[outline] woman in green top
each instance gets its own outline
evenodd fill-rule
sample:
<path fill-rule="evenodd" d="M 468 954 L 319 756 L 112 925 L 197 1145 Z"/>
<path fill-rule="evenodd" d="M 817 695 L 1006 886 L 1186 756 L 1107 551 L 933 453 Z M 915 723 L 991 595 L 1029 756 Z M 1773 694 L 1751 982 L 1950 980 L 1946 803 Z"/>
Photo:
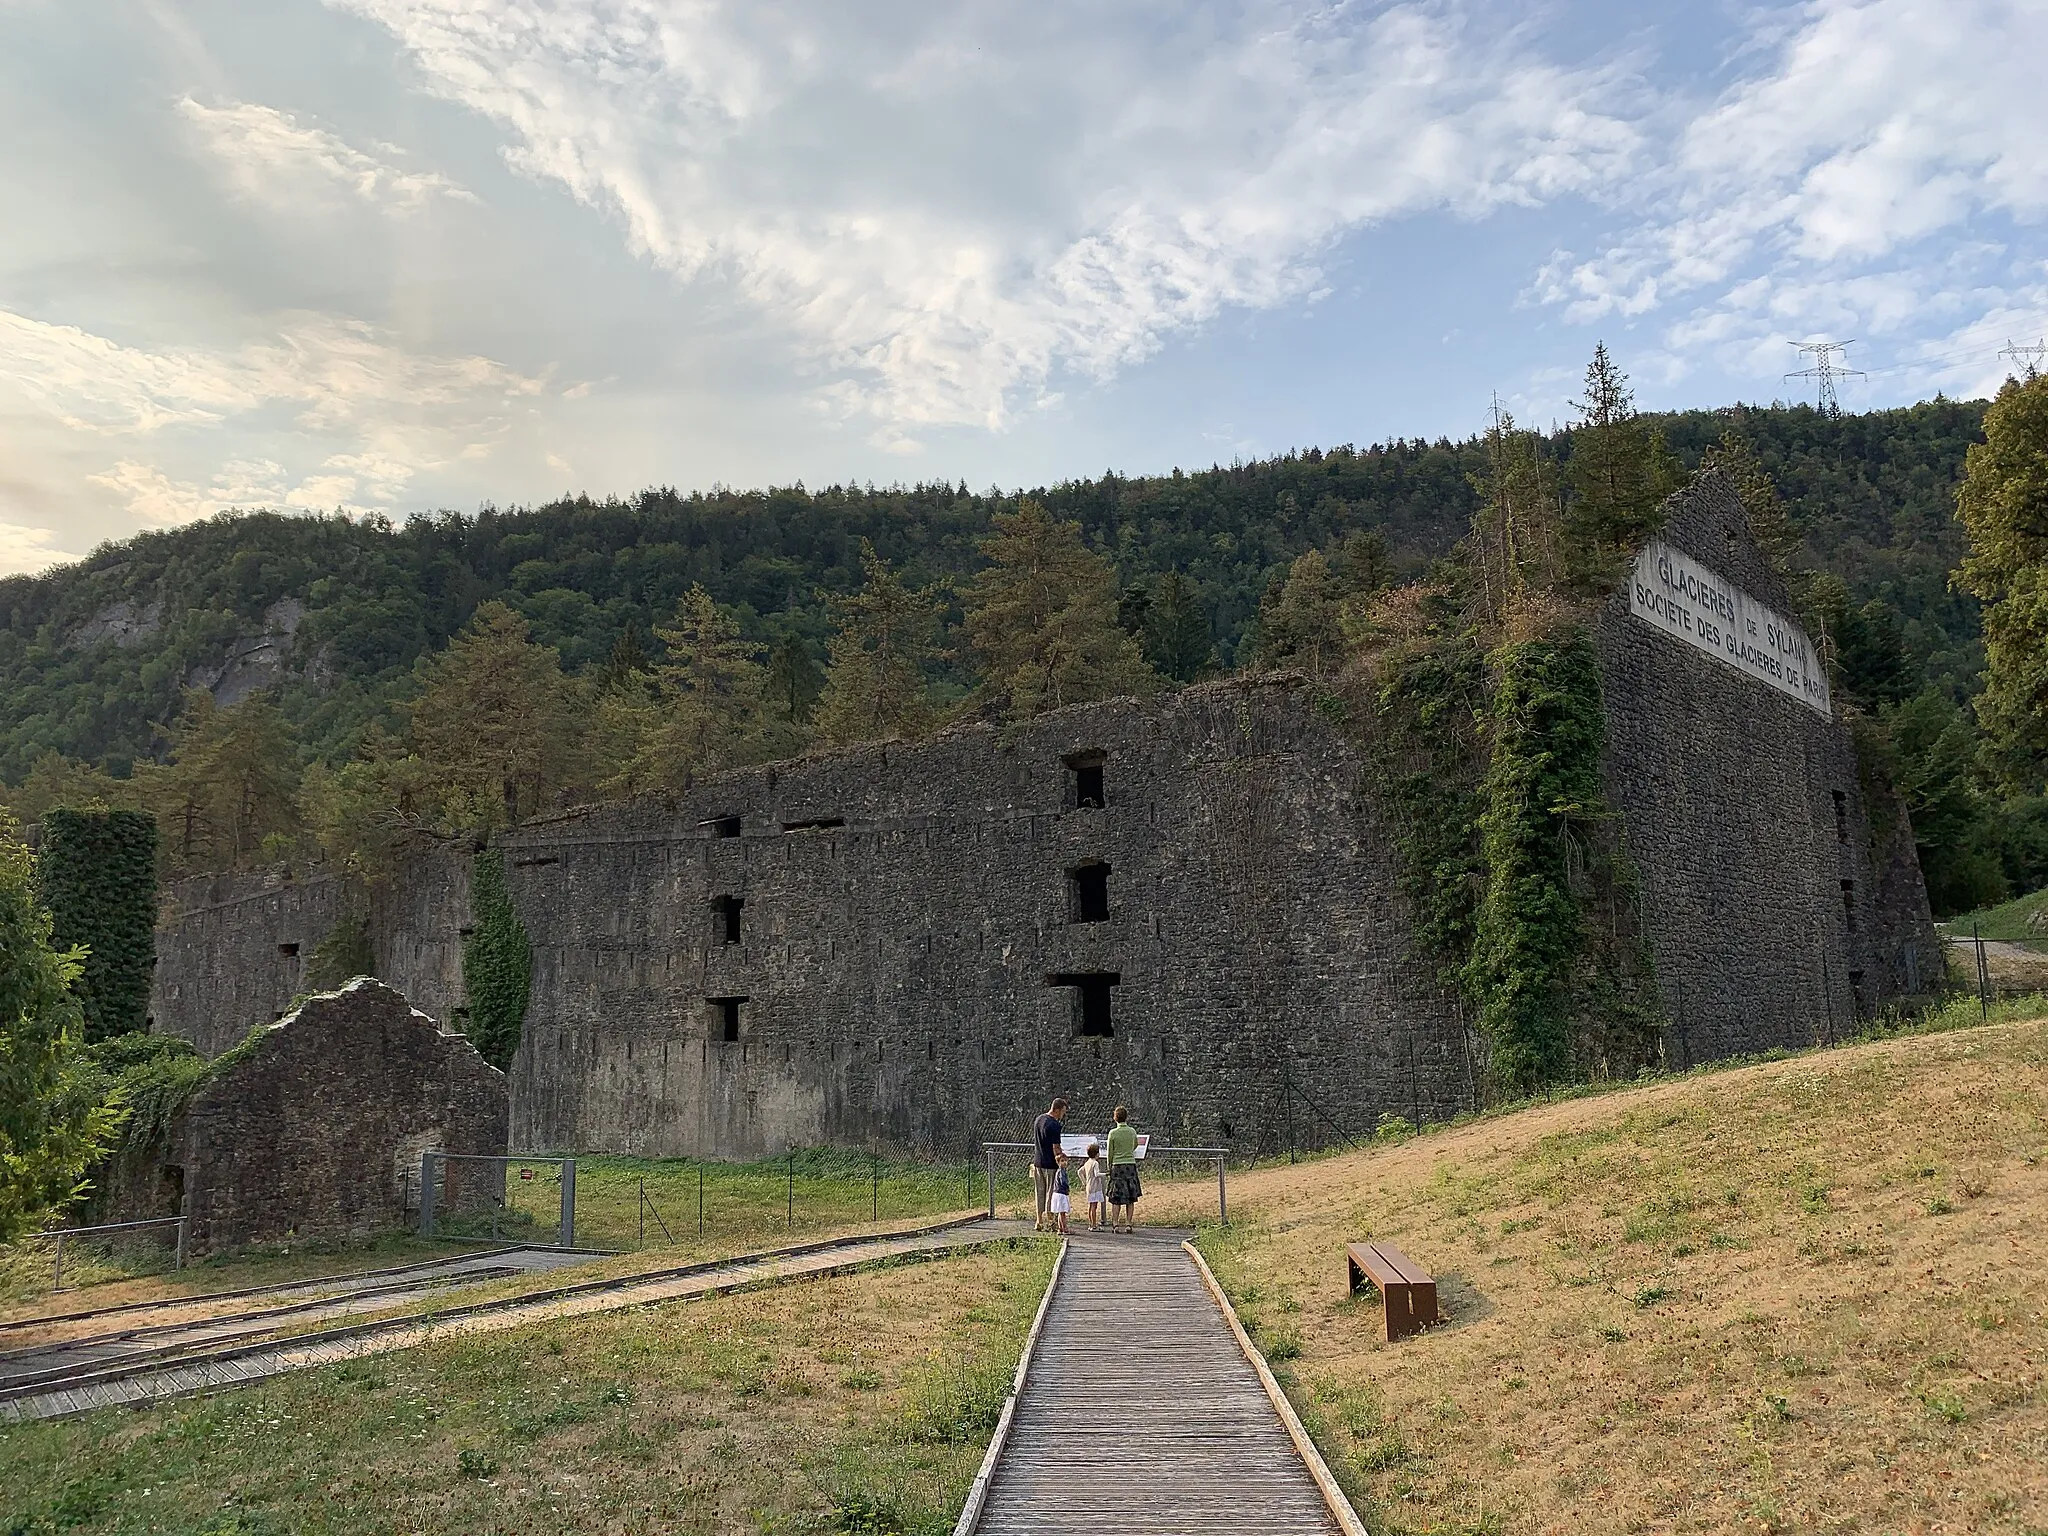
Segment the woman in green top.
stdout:
<path fill-rule="evenodd" d="M 1128 1122 L 1128 1110 L 1120 1105 L 1114 1111 L 1114 1124 L 1106 1139 L 1110 1164 L 1107 1195 L 1110 1208 L 1111 1230 L 1128 1233 L 1135 1230 L 1135 1205 L 1142 1193 L 1137 1160 L 1138 1134 Z"/>

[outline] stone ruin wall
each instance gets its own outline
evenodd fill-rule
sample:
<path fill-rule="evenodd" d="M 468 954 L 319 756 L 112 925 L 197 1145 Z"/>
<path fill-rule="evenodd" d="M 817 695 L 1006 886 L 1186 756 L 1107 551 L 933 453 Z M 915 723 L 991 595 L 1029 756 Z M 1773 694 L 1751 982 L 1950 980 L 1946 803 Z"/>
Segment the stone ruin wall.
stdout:
<path fill-rule="evenodd" d="M 1651 626 L 1633 613 L 1626 585 L 1601 612 L 1598 635 L 1608 739 L 1605 783 L 1639 882 L 1639 906 L 1668 1023 L 1666 1058 L 1676 1067 L 1769 1048 L 1807 1046 L 1849 1036 L 1878 1006 L 1941 986 L 1942 958 L 1902 805 L 1892 796 L 1868 806 L 1851 733 L 1837 697 L 1831 718 Z M 1720 477 L 1704 477 L 1671 501 L 1663 539 L 1782 615 L 1794 612 L 1788 592 L 1751 535 L 1740 500 Z"/>
<path fill-rule="evenodd" d="M 1386 1113 L 1438 1119 L 1472 1102 L 1460 1018 L 1411 944 L 1388 835 L 1359 791 L 1362 765 L 1343 739 L 1311 713 L 1298 680 L 1200 686 L 1155 702 L 1073 707 L 1008 730 L 972 725 L 916 747 L 880 746 L 728 776 L 676 801 L 591 809 L 527 827 L 503 841 L 509 887 L 534 944 L 534 989 L 513 1077 L 514 1143 L 671 1154 L 761 1155 L 794 1143 L 883 1144 L 965 1154 L 983 1139 L 1015 1139 L 1055 1092 L 1071 1098 L 1076 1125 L 1104 1125 L 1119 1101 L 1162 1140 L 1272 1152 L 1285 1144 L 1289 1096 L 1301 1145 L 1334 1140 L 1290 1082 L 1354 1137 Z M 1106 864 L 1107 917 L 1087 922 L 1074 871 Z M 1106 806 L 1081 808 L 1077 767 L 1099 767 Z M 1106 1037 L 1081 996 L 1110 980 Z M 739 900 L 735 943 L 720 903 Z"/>
<path fill-rule="evenodd" d="M 508 1100 L 506 1077 L 485 1063 L 465 1038 L 443 1030 L 390 987 L 368 980 L 313 998 L 263 1035 L 253 1054 L 201 1088 L 174 1124 L 165 1163 L 179 1171 L 190 1253 L 206 1254 L 280 1237 L 360 1238 L 404 1225 L 408 1179 L 416 1178 L 423 1150 L 498 1156 L 507 1150 Z M 458 1168 L 455 1178 L 477 1183 L 477 1170 Z"/>
<path fill-rule="evenodd" d="M 919 745 L 881 745 L 726 775 L 682 797 L 572 811 L 501 838 L 508 884 L 533 944 L 533 993 L 511 1080 L 511 1143 L 523 1149 L 753 1156 L 818 1142 L 966 1153 L 981 1139 L 1012 1139 L 1055 1091 L 1074 1099 L 1076 1124 L 1099 1124 L 1119 1100 L 1163 1138 L 1266 1152 L 1369 1132 L 1381 1114 L 1439 1119 L 1473 1104 L 1476 1082 L 1460 1004 L 1437 982 L 1398 889 L 1392 836 L 1354 745 L 1320 716 L 1298 677 L 1212 682 L 1153 700 L 1075 707 L 1004 729 L 971 724 Z M 1596 624 L 1608 728 L 1607 787 L 1638 882 L 1639 919 L 1654 959 L 1673 1066 L 1842 1036 L 1883 1002 L 1939 983 L 1941 960 L 1900 806 L 1866 808 L 1849 728 L 1645 625 L 1621 591 Z M 364 899 L 380 974 L 459 1029 L 470 849 L 426 843 L 389 884 L 353 894 L 338 881 L 219 877 L 159 934 L 158 1024 L 217 1052 L 290 997 L 280 944 L 309 954 L 327 914 Z M 1791 606 L 1725 487 L 1705 480 L 1674 501 L 1666 539 L 1780 612 Z M 1107 864 L 1107 919 L 1081 922 L 1075 870 Z M 1112 977 L 1108 1036 L 1093 1028 L 1075 980 Z M 1078 767 L 1100 766 L 1107 805 L 1080 808 Z M 720 902 L 740 901 L 734 943 Z"/>

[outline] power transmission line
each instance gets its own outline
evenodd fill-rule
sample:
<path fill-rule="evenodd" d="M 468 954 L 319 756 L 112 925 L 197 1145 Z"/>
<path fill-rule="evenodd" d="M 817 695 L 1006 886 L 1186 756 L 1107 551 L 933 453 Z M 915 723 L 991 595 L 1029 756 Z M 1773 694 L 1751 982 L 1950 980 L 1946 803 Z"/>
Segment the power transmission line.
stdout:
<path fill-rule="evenodd" d="M 1824 342 L 1794 344 L 1799 352 L 1813 354 L 1815 361 L 1812 367 L 1787 374 L 1787 378 L 1811 378 L 1817 381 L 1818 409 L 1824 416 L 1837 417 L 1841 415 L 1835 384 L 1838 378 L 1866 376 L 1861 370 L 1848 369 L 1834 362 L 1835 354 L 1844 352 L 1852 342 Z"/>
<path fill-rule="evenodd" d="M 2048 356 L 2048 339 L 2031 345 L 2015 344 L 2009 338 L 2007 346 L 1998 353 L 2000 359 L 2023 364 L 2029 376 L 2039 373 L 2041 361 Z"/>

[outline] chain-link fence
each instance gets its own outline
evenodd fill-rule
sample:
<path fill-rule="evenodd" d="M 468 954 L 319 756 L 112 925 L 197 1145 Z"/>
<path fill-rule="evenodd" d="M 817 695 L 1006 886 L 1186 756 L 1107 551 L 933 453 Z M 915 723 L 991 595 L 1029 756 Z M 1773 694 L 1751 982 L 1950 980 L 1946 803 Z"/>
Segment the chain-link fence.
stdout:
<path fill-rule="evenodd" d="M 1228 1221 L 1227 1149 L 1157 1145 L 1142 1137 L 1138 1164 L 1147 1196 L 1171 1194 L 1177 1219 L 1181 1214 L 1213 1211 L 1217 1220 Z M 988 1216 L 1032 1220 L 1036 1211 L 1036 1195 L 1032 1177 L 1033 1144 L 1024 1142 L 984 1142 L 982 1202 Z M 1063 1142 L 1068 1152 L 1072 1226 L 1086 1221 L 1086 1196 L 1082 1174 L 1089 1137 L 1069 1135 Z M 1103 1146 L 1106 1138 L 1094 1137 L 1095 1145 Z"/>
<path fill-rule="evenodd" d="M 980 1170 L 971 1163 L 924 1161 L 825 1149 L 800 1149 L 778 1157 L 745 1164 L 706 1160 L 586 1156 L 574 1158 L 571 1209 L 576 1244 L 588 1248 L 631 1249 L 640 1247 L 714 1245 L 723 1247 L 784 1240 L 789 1233 L 811 1234 L 940 1218 L 977 1209 L 981 1198 Z M 561 1222 L 563 1160 L 508 1159 L 496 1232 L 503 1238 L 543 1232 Z"/>

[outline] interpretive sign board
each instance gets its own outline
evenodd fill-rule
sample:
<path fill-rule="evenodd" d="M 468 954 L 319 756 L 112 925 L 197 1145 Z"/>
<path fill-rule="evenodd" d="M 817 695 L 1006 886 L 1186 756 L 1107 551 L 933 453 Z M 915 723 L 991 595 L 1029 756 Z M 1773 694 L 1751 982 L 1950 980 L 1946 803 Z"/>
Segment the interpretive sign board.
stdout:
<path fill-rule="evenodd" d="M 1631 580 L 1631 611 L 1645 622 L 1719 660 L 1723 664 L 1801 702 L 1824 717 L 1832 717 L 1827 677 L 1812 642 L 1800 625 L 1752 597 L 1724 577 L 1662 540 L 1651 540 L 1637 556 Z"/>
<path fill-rule="evenodd" d="M 1106 1149 L 1107 1143 L 1106 1135 L 1068 1132 L 1061 1137 L 1062 1148 L 1070 1158 L 1085 1158 L 1088 1146 L 1093 1144 Z M 1139 1133 L 1134 1157 L 1141 1161 L 1146 1157 L 1149 1145 L 1149 1133 Z"/>

